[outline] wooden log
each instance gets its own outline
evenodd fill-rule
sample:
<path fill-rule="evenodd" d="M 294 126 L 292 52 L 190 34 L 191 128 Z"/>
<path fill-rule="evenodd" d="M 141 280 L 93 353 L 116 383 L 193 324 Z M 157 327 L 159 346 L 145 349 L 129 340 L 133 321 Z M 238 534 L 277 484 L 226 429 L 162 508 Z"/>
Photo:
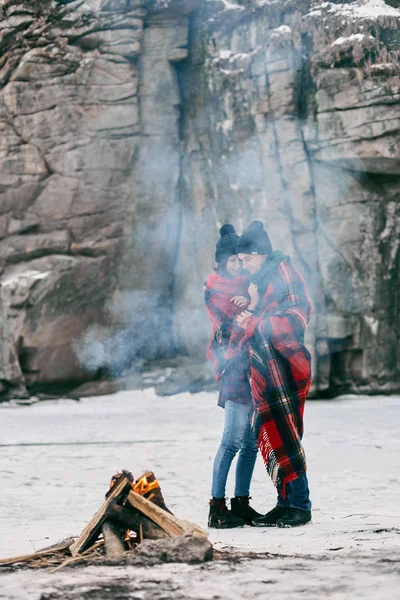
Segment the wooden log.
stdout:
<path fill-rule="evenodd" d="M 139 533 L 141 540 L 146 539 L 155 540 L 160 539 L 164 539 L 170 537 L 166 532 L 155 523 L 151 520 L 142 514 L 137 515 L 139 522 Z"/>
<path fill-rule="evenodd" d="M 127 507 L 126 510 L 129 510 L 130 515 L 129 528 L 137 533 L 139 537 L 138 542 L 142 541 L 144 539 L 164 539 L 170 537 L 168 534 L 155 523 L 144 515 L 136 510 L 134 511 Z"/>
<path fill-rule="evenodd" d="M 102 526 L 102 530 L 107 558 L 115 558 L 120 556 L 125 553 L 125 549 L 122 541 L 120 537 L 114 530 L 111 524 L 107 520 Z"/>
<path fill-rule="evenodd" d="M 106 517 L 106 512 L 112 502 L 120 499 L 126 494 L 128 489 L 131 489 L 131 483 L 128 479 L 124 478 L 113 487 L 107 499 L 93 517 L 83 531 L 80 536 L 69 548 L 73 557 L 83 552 L 93 544 L 95 543 L 100 533 L 102 525 Z"/>
<path fill-rule="evenodd" d="M 85 551 L 78 555 L 70 557 L 53 569 L 48 572 L 52 574 L 69 565 L 78 563 L 83 560 L 87 557 L 94 556 L 92 555 L 96 553 L 94 551 L 104 545 L 104 540 L 101 540 L 89 548 Z"/>
<path fill-rule="evenodd" d="M 194 523 L 180 519 L 162 509 L 150 501 L 131 490 L 128 495 L 127 502 L 134 508 L 139 511 L 152 521 L 172 537 L 176 537 L 188 534 L 204 537 L 208 537 L 207 533 Z"/>
<path fill-rule="evenodd" d="M 68 549 L 71 543 L 71 539 L 64 541 L 49 548 L 44 549 L 34 553 L 12 557 L 5 559 L 0 559 L 0 566 L 10 566 L 14 564 L 31 562 L 47 556 L 51 556 L 64 551 Z"/>

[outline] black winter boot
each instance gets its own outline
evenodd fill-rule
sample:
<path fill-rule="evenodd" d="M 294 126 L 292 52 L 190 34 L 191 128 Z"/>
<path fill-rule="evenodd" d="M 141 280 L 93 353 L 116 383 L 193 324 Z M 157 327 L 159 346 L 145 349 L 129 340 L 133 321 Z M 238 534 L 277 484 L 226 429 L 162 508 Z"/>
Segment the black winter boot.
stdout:
<path fill-rule="evenodd" d="M 238 496 L 231 499 L 231 511 L 235 516 L 243 519 L 247 525 L 252 525 L 253 519 L 263 516 L 251 507 L 249 503 L 250 497 L 246 496 Z"/>
<path fill-rule="evenodd" d="M 287 508 L 285 514 L 281 518 L 277 520 L 276 525 L 279 527 L 294 527 L 303 525 L 311 521 L 311 511 L 293 508 Z"/>
<path fill-rule="evenodd" d="M 244 519 L 238 517 L 233 514 L 228 509 L 225 502 L 225 498 L 214 498 L 210 500 L 210 505 L 208 523 L 209 528 L 215 528 L 220 529 L 242 527 L 245 523 Z"/>
<path fill-rule="evenodd" d="M 278 505 L 267 513 L 257 518 L 253 519 L 253 525 L 260 527 L 271 527 L 277 525 L 277 521 L 283 517 L 287 511 L 287 507 L 278 506 Z"/>

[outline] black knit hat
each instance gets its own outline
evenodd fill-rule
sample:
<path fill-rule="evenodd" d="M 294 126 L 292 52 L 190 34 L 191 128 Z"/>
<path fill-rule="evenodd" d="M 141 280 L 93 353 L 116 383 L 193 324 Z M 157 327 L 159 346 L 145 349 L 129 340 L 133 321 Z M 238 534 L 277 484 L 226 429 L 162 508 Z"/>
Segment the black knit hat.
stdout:
<path fill-rule="evenodd" d="M 216 246 L 215 259 L 218 264 L 221 260 L 226 259 L 233 255 L 237 255 L 236 247 L 239 237 L 236 233 L 235 228 L 230 224 L 226 224 L 221 227 L 220 232 L 220 237 Z"/>
<path fill-rule="evenodd" d="M 253 221 L 244 231 L 240 237 L 237 244 L 237 253 L 248 254 L 266 255 L 272 253 L 272 246 L 268 235 L 265 231 L 262 222 L 258 221 Z"/>

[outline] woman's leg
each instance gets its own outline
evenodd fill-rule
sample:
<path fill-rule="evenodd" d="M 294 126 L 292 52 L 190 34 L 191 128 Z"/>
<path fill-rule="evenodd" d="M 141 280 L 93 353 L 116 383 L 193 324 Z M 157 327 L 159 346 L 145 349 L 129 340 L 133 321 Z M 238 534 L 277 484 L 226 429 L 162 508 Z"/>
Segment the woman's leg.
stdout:
<path fill-rule="evenodd" d="M 243 410 L 243 421 L 246 417 L 246 423 L 243 437 L 236 468 L 235 496 L 248 497 L 250 494 L 250 485 L 258 451 L 257 440 L 249 420 L 248 405 L 240 405 Z"/>
<path fill-rule="evenodd" d="M 211 493 L 214 498 L 221 498 L 225 497 L 226 482 L 231 464 L 234 457 L 240 449 L 248 420 L 247 406 L 229 401 L 225 402 L 225 419 L 222 440 L 214 461 L 212 485 Z"/>

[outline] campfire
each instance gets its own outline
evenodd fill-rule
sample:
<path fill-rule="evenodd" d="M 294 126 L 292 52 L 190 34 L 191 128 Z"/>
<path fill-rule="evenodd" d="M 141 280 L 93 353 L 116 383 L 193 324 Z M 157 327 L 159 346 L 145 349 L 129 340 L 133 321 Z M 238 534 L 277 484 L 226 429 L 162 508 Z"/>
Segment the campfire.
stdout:
<path fill-rule="evenodd" d="M 0 566 L 24 565 L 33 568 L 53 567 L 51 573 L 69 565 L 92 563 L 106 560 L 117 561 L 136 556 L 147 540 L 157 540 L 161 550 L 170 538 L 180 538 L 187 543 L 188 538 L 204 542 L 205 553 L 204 560 L 212 558 L 212 547 L 207 538 L 207 533 L 194 523 L 176 517 L 167 507 L 158 481 L 153 472 L 148 471 L 136 480 L 129 471 L 124 470 L 112 476 L 109 489 L 106 494 L 105 501 L 82 532 L 78 538 L 71 538 L 32 554 L 0 560 Z"/>

